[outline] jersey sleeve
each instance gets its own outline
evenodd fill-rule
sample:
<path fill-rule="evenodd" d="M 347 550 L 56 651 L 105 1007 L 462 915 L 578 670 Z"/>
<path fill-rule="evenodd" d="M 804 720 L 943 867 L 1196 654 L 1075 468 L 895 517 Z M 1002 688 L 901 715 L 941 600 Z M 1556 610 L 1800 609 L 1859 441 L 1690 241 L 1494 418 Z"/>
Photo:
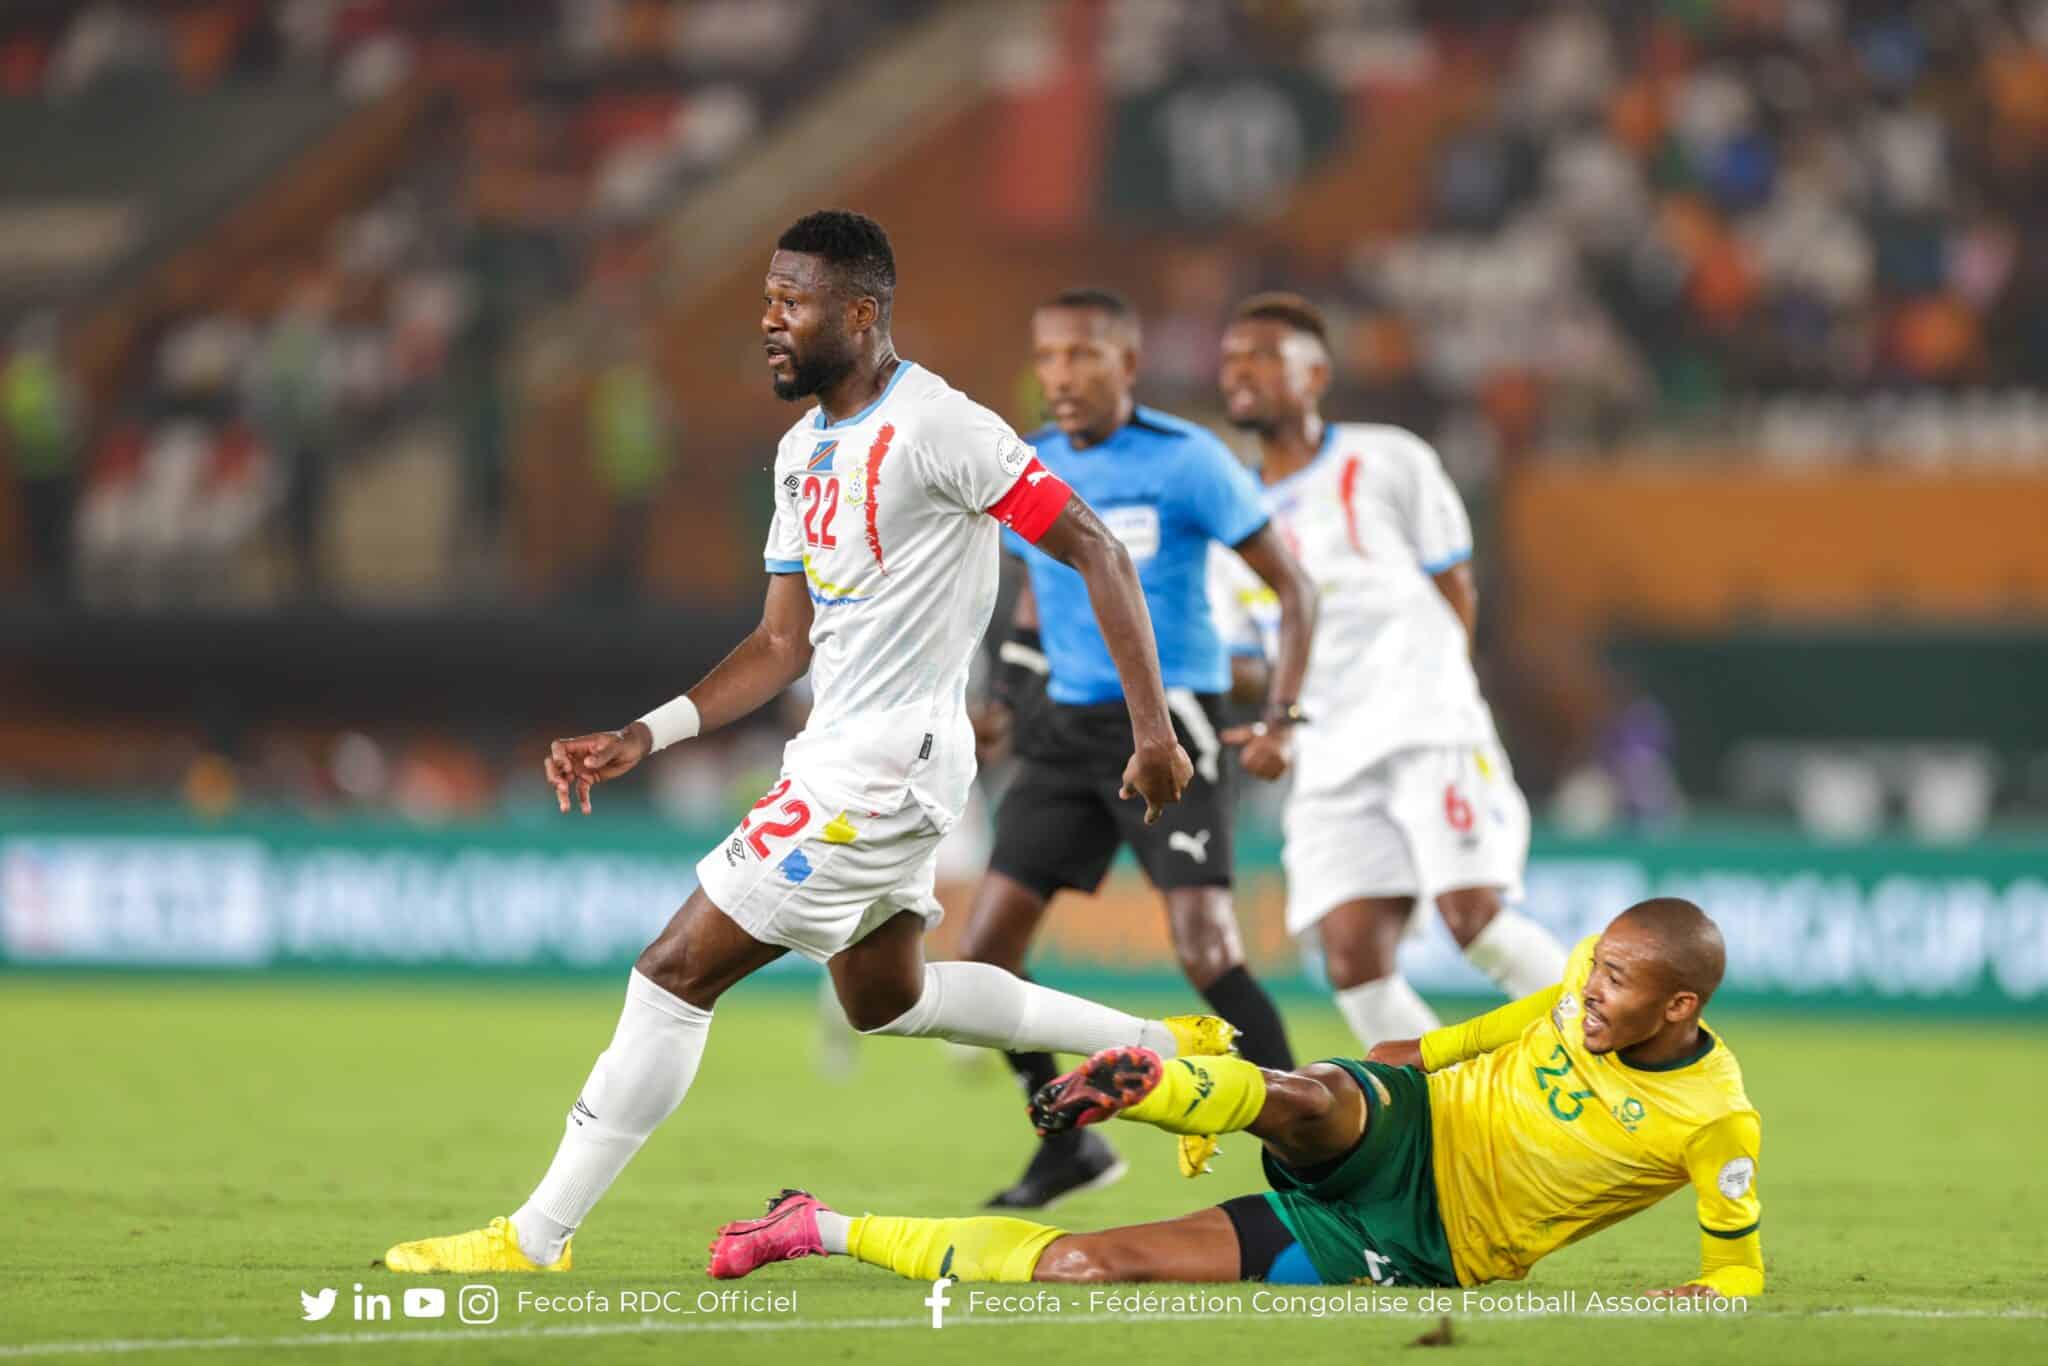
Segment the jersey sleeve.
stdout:
<path fill-rule="evenodd" d="M 765 572 L 774 574 L 803 572 L 804 541 L 798 525 L 793 502 L 779 482 L 775 490 L 774 509 L 763 552 Z"/>
<path fill-rule="evenodd" d="M 1472 552 L 1472 531 L 1466 508 L 1435 449 L 1418 437 L 1408 436 L 1411 478 L 1403 509 L 1404 527 L 1419 563 L 1426 573 L 1436 576 L 1470 559 Z"/>
<path fill-rule="evenodd" d="M 1212 545 L 1208 562 L 1207 585 L 1211 613 L 1219 635 L 1230 654 L 1238 656 L 1264 657 L 1264 639 L 1251 606 L 1260 591 L 1271 591 L 1233 552 L 1219 545 Z"/>
<path fill-rule="evenodd" d="M 1693 1281 L 1730 1297 L 1760 1294 L 1765 1284 L 1759 1229 L 1762 1209 L 1756 1187 L 1760 1142 L 1760 1119 L 1753 1110 L 1740 1110 L 1724 1116 L 1702 1127 L 1686 1145 L 1685 1162 L 1696 1196 L 1701 1233 L 1702 1271 Z"/>
<path fill-rule="evenodd" d="M 1599 938 L 1597 934 L 1584 937 L 1569 954 L 1560 983 L 1461 1024 L 1446 1026 L 1423 1036 L 1420 1042 L 1424 1070 L 1433 1071 L 1499 1047 L 1518 1037 L 1527 1025 L 1547 1013 L 1558 1003 L 1567 987 L 1582 991 Z"/>
<path fill-rule="evenodd" d="M 1529 1024 L 1541 1018 L 1555 1006 L 1562 992 L 1560 984 L 1497 1008 L 1473 1019 L 1440 1028 L 1423 1035 L 1419 1042 L 1424 1071 L 1435 1071 L 1500 1047 L 1519 1037 Z"/>
<path fill-rule="evenodd" d="M 1266 525 L 1270 519 L 1256 480 L 1220 441 L 1206 437 L 1197 443 L 1185 487 L 1194 523 L 1213 540 L 1229 547 L 1239 546 Z"/>
<path fill-rule="evenodd" d="M 1072 495 L 1069 487 L 1039 463 L 1032 449 L 1006 422 L 985 407 L 964 399 L 933 412 L 920 445 L 927 481 L 933 492 L 965 511 L 990 515 L 1024 542 L 1034 544 L 1055 521 Z"/>

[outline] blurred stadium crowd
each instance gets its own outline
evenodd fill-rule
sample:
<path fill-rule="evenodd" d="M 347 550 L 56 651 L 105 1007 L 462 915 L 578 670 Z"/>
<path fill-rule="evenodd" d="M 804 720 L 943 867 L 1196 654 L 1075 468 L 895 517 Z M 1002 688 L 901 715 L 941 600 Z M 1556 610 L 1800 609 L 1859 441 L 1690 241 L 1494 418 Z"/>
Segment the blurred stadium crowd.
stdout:
<path fill-rule="evenodd" d="M 446 490 L 463 532 L 490 543 L 503 515 L 506 338 L 521 319 L 577 295 L 596 299 L 613 322 L 590 417 L 596 466 L 626 517 L 678 458 L 667 398 L 649 372 L 647 321 L 637 304 L 651 266 L 650 237 L 661 210 L 735 156 L 759 127 L 858 53 L 862 39 L 921 8 L 915 3 L 831 7 L 792 0 L 722 0 L 693 4 L 298 0 L 271 6 L 216 0 L 159 6 L 106 3 L 33 6 L 0 23 L 0 67 L 9 99 L 39 102 L 74 120 L 95 102 L 127 113 L 238 89 L 324 86 L 360 105 L 430 91 L 436 103 L 375 194 L 300 239 L 244 263 L 229 288 L 155 319 L 112 391 L 86 404 L 54 361 L 56 330 L 48 312 L 30 313 L 8 346 L 8 446 L 19 479 L 61 482 L 71 499 L 46 498 L 30 515 L 39 578 L 62 578 L 68 568 L 98 602 L 177 603 L 319 592 L 331 489 L 356 466 L 427 438 L 459 456 L 459 476 Z M 287 553 L 275 559 L 244 553 L 268 535 Z M 630 576 L 605 575 L 606 587 L 631 592 Z"/>
<path fill-rule="evenodd" d="M 2048 412 L 2039 394 L 2048 335 L 2048 5 L 1846 3 L 1836 0 L 1646 3 L 1306 6 L 1296 52 L 1339 77 L 1407 64 L 1423 79 L 1453 76 L 1481 91 L 1425 166 L 1423 216 L 1410 230 L 1358 242 L 1333 269 L 1287 279 L 1350 316 L 1342 373 L 1356 406 L 1491 449 L 1576 452 L 1649 445 L 1737 448 L 1791 461 L 1881 447 L 1903 413 L 1915 424 L 1908 443 L 1931 458 L 2048 453 Z M 1161 31 L 1118 40 L 1191 58 L 1251 50 L 1220 7 L 1129 4 L 1119 12 Z M 1209 345 L 1179 345 L 1163 378 L 1193 393 L 1209 380 Z M 1203 297 L 1173 328 L 1214 334 L 1215 300 Z"/>
<path fill-rule="evenodd" d="M 747 164 L 816 95 L 945 8 L 935 0 L 283 0 L 21 0 L 0 16 L 0 166 L 30 186 L 0 216 L 0 529 L 0 595 L 160 613 L 309 604 L 746 603 L 761 497 L 750 477 L 785 418 L 748 366 L 752 320 L 668 303 L 678 268 L 742 280 L 758 261 L 694 260 L 670 230 L 679 210 Z M 1147 398 L 1213 420 L 1213 357 L 1230 304 L 1253 288 L 1295 287 L 1327 307 L 1337 327 L 1336 413 L 1408 424 L 1435 442 L 1481 517 L 1516 470 L 1572 464 L 2042 468 L 2048 448 L 2048 1 L 1980 0 L 1054 0 L 1033 24 L 990 30 L 980 56 L 991 111 L 972 131 L 986 183 L 945 184 L 884 220 L 962 219 L 961 246 L 906 293 L 906 351 L 953 334 L 1001 340 L 930 359 L 1025 427 L 1038 421 L 1020 323 L 1048 271 L 1081 270 L 1130 291 L 1145 312 Z M 201 729 L 110 783 L 182 790 L 203 806 L 252 792 L 475 815 L 527 780 L 523 735 L 376 739 L 336 726 L 241 740 L 231 764 Z M 142 216 L 80 217 L 91 155 L 54 182 L 48 148 L 123 145 L 141 118 L 193 129 L 183 154 L 204 161 L 209 129 L 284 129 L 287 111 L 306 124 L 206 213 L 254 213 L 251 232 L 200 232 L 152 199 Z M 1647 820 L 1675 812 L 1669 716 L 1646 696 L 1617 693 L 1547 770 L 1602 766 Z M 117 242 L 99 279 L 54 270 L 103 236 Z M 1512 603 L 1514 563 L 1481 550 L 1484 569 Z M 141 174 L 107 151 L 102 193 Z M 708 801 L 685 773 L 670 796 L 691 814 Z"/>

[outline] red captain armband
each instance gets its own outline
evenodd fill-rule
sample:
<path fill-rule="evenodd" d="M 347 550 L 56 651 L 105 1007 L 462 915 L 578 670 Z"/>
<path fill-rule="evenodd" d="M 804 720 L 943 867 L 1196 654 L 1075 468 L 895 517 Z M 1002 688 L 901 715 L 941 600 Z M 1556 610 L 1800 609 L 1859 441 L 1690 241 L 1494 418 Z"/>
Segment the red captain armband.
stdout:
<path fill-rule="evenodd" d="M 1072 497 L 1071 488 L 1034 458 L 1026 466 L 1008 492 L 998 501 L 986 509 L 987 514 L 1034 545 L 1054 523 Z"/>

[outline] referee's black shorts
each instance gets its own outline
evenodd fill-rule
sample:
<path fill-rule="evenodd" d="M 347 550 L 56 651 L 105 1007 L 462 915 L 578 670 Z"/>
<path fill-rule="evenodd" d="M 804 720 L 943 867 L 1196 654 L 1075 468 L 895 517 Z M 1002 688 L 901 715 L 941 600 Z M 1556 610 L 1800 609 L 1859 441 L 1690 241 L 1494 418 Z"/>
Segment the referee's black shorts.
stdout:
<path fill-rule="evenodd" d="M 1168 691 L 1175 728 L 1197 771 L 1179 802 L 1166 806 L 1155 825 L 1145 825 L 1143 799 L 1124 800 L 1117 795 L 1132 748 L 1129 714 L 1123 701 L 1081 706 L 1045 702 L 1019 710 L 1013 744 L 1020 763 L 998 809 L 992 868 L 1046 898 L 1067 887 L 1091 893 L 1099 887 L 1120 846 L 1128 842 L 1156 889 L 1231 885 L 1233 872 L 1231 756 L 1224 753 L 1217 734 L 1227 725 L 1219 697 L 1175 688 Z"/>

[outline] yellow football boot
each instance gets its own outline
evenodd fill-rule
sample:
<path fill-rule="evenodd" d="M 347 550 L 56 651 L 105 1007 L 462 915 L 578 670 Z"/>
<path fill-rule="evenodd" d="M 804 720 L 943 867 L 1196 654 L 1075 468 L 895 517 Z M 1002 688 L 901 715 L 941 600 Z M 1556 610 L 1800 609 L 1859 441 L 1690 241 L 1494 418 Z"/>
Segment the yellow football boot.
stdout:
<path fill-rule="evenodd" d="M 498 1217 L 481 1229 L 398 1244 L 387 1251 L 382 1262 L 389 1271 L 404 1273 L 558 1272 L 571 1270 L 572 1251 L 566 1243 L 558 1261 L 543 1267 L 531 1261 L 522 1251 L 508 1218 Z"/>
<path fill-rule="evenodd" d="M 1184 1015 L 1164 1018 L 1163 1022 L 1175 1037 L 1179 1056 L 1218 1056 L 1232 1053 L 1238 1033 L 1236 1027 L 1221 1018 L 1207 1015 Z M 1178 1165 L 1182 1176 L 1191 1179 L 1210 1172 L 1210 1161 L 1218 1150 L 1217 1140 L 1213 1136 L 1183 1135 L 1178 1140 Z"/>
<path fill-rule="evenodd" d="M 1161 1021 L 1176 1039 L 1177 1056 L 1219 1056 L 1232 1053 L 1239 1030 L 1226 1020 L 1216 1016 L 1192 1014 L 1166 1017 Z"/>
<path fill-rule="evenodd" d="M 1238 1030 L 1220 1017 L 1204 1015 L 1169 1016 L 1162 1021 L 1174 1035 L 1180 1056 L 1217 1056 L 1233 1053 Z M 1178 1166 L 1183 1176 L 1191 1179 L 1210 1172 L 1210 1161 L 1218 1150 L 1217 1140 L 1213 1136 L 1183 1135 L 1178 1139 Z"/>
<path fill-rule="evenodd" d="M 1183 1177 L 1191 1179 L 1207 1174 L 1211 1171 L 1210 1160 L 1217 1154 L 1219 1147 L 1217 1137 L 1205 1135 L 1181 1135 L 1178 1141 L 1178 1160 L 1180 1172 Z"/>

